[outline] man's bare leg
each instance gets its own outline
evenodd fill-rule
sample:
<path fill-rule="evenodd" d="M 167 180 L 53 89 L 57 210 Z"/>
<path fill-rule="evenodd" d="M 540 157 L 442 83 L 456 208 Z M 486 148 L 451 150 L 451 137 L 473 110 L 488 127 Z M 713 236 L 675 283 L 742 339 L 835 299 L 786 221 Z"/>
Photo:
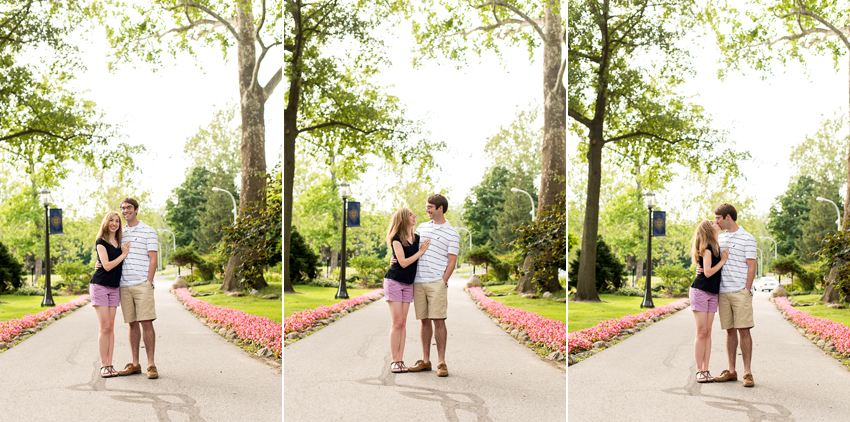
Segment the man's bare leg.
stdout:
<path fill-rule="evenodd" d="M 129 339 L 131 350 L 132 364 L 135 366 L 139 366 L 139 351 L 141 335 L 140 323 L 137 321 L 129 323 Z"/>
<path fill-rule="evenodd" d="M 727 355 L 728 361 L 728 369 L 730 373 L 735 372 L 736 366 L 736 359 L 738 343 L 738 338 L 737 329 L 733 328 L 731 329 L 727 329 L 726 348 Z"/>
<path fill-rule="evenodd" d="M 445 319 L 434 319 L 434 334 L 435 336 L 438 354 L 438 364 L 445 364 L 445 355 L 447 336 L 447 331 L 445 323 Z"/>
<path fill-rule="evenodd" d="M 155 366 L 154 360 L 155 344 L 155 331 L 153 325 L 153 321 L 149 320 L 147 321 L 143 321 L 141 322 L 143 333 L 145 347 L 147 356 L 148 366 Z M 136 349 L 137 352 L 135 357 L 138 361 L 138 346 Z"/>
<path fill-rule="evenodd" d="M 430 363 L 430 352 L 431 340 L 433 333 L 433 328 L 431 323 L 432 319 L 422 319 L 421 322 L 422 323 L 420 333 L 423 351 L 423 361 L 426 363 Z"/>
<path fill-rule="evenodd" d="M 738 330 L 740 334 L 740 345 L 742 353 L 742 358 L 744 366 L 744 374 L 751 374 L 751 370 L 750 363 L 751 365 L 752 347 L 752 340 L 750 330 L 749 328 L 743 328 Z"/>

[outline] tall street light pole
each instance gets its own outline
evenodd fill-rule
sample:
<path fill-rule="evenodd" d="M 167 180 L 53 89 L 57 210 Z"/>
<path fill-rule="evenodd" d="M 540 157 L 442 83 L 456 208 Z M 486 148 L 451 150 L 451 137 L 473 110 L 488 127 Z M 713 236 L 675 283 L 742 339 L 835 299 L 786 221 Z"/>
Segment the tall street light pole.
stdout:
<path fill-rule="evenodd" d="M 171 234 L 172 236 L 173 248 L 176 252 L 176 237 L 173 232 L 167 229 L 157 229 L 157 231 L 167 232 Z M 181 275 L 180 274 L 180 268 L 178 264 L 177 269 L 177 276 Z"/>
<path fill-rule="evenodd" d="M 347 198 L 350 196 L 349 183 L 344 181 L 339 184 L 339 194 L 343 199 L 342 228 L 341 253 L 342 261 L 340 275 L 340 281 L 338 291 L 335 296 L 336 299 L 348 299 L 349 297 L 346 286 L 346 280 L 345 276 L 347 263 L 346 246 L 347 211 Z"/>
<path fill-rule="evenodd" d="M 763 261 L 764 261 L 763 257 L 763 253 L 761 249 L 757 247 L 757 251 L 759 252 L 759 256 L 760 256 L 758 268 L 759 269 L 760 277 L 764 275 L 763 270 Z"/>
<path fill-rule="evenodd" d="M 237 217 L 237 208 L 234 196 L 228 191 L 217 187 L 213 187 L 212 190 L 213 191 L 219 192 L 223 192 L 227 193 L 230 197 L 232 201 L 233 205 L 232 213 L 233 213 L 234 220 L 234 224 L 236 223 Z"/>
<path fill-rule="evenodd" d="M 819 201 L 823 201 L 831 203 L 834 205 L 838 218 L 836 221 L 838 233 L 839 232 L 841 231 L 841 217 L 842 217 L 838 207 L 836 203 L 828 199 L 821 197 L 817 197 L 816 200 Z"/>
<path fill-rule="evenodd" d="M 523 190 L 516 188 L 511 188 L 512 193 L 513 192 L 520 192 L 525 193 L 528 197 L 531 203 L 532 208 L 531 212 L 532 220 L 533 222 L 535 218 L 534 206 L 534 202 L 533 199 L 529 193 Z"/>
<path fill-rule="evenodd" d="M 45 208 L 45 280 L 43 301 L 40 306 L 44 307 L 47 306 L 51 307 L 55 306 L 52 293 L 50 275 L 51 277 L 51 272 L 49 246 L 50 225 L 49 222 L 49 201 L 50 191 L 45 188 L 40 191 L 42 202 Z"/>
<path fill-rule="evenodd" d="M 461 227 L 460 227 L 456 229 L 459 230 L 463 230 L 467 232 L 469 236 L 469 248 L 471 251 L 472 247 L 472 239 L 470 231 L 468 229 Z M 472 272 L 471 276 L 474 275 L 474 270 L 475 272 L 474 265 L 472 267 Z"/>
<path fill-rule="evenodd" d="M 644 308 L 654 308 L 654 304 L 652 300 L 651 281 L 652 269 L 651 244 L 653 224 L 652 219 L 652 209 L 655 204 L 655 194 L 649 189 L 645 194 L 645 204 L 649 210 L 649 214 L 647 256 L 646 262 L 647 264 L 647 270 L 645 288 L 645 295 L 641 307 Z"/>

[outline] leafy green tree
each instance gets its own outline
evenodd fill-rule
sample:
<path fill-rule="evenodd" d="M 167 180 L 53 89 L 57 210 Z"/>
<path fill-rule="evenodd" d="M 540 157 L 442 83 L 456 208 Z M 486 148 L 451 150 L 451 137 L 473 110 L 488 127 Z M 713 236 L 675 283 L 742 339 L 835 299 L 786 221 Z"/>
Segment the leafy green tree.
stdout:
<path fill-rule="evenodd" d="M 295 227 L 293 227 L 292 236 L 292 252 L 289 256 L 289 261 L 287 265 L 287 270 L 290 274 L 289 280 L 294 284 L 303 284 L 304 281 L 316 279 L 317 275 L 317 268 L 319 264 L 318 257 L 314 251 L 308 245 Z"/>
<path fill-rule="evenodd" d="M 531 107 L 524 109 L 518 108 L 515 119 L 509 125 L 500 127 L 499 132 L 487 139 L 484 149 L 485 153 L 492 161 L 492 166 L 500 166 L 517 173 L 529 174 L 533 178 L 539 177 L 541 170 L 540 153 L 543 136 L 543 128 L 540 124 L 540 106 Z"/>
<path fill-rule="evenodd" d="M 623 280 L 627 275 L 625 268 L 625 264 L 615 256 L 600 235 L 598 241 L 598 258 L 595 263 L 597 266 L 595 273 L 595 288 L 597 292 L 608 289 L 618 289 L 622 284 Z M 571 282 L 568 286 L 576 287 L 578 274 L 580 269 L 581 261 L 581 250 L 576 250 L 577 256 L 570 264 L 568 273 L 568 277 Z"/>
<path fill-rule="evenodd" d="M 231 193 L 236 201 L 238 208 L 239 198 L 233 178 L 226 173 L 214 172 L 209 175 L 208 189 L 204 190 L 205 204 L 199 216 L 199 226 L 194 237 L 201 251 L 208 252 L 219 242 L 222 236 L 221 228 L 226 225 L 234 224 L 233 201 L 225 192 L 212 191 L 212 187 L 219 187 Z"/>
<path fill-rule="evenodd" d="M 597 301 L 598 296 L 594 287 L 596 266 L 600 183 L 602 175 L 602 151 L 605 146 L 622 151 L 624 156 L 631 155 L 630 151 L 640 151 L 644 159 L 668 164 L 680 163 L 693 172 L 708 173 L 721 169 L 729 174 L 737 174 L 736 160 L 742 155 L 730 150 L 720 150 L 725 136 L 712 128 L 702 108 L 688 103 L 684 97 L 675 93 L 675 89 L 690 71 L 687 52 L 678 41 L 694 23 L 693 4 L 683 1 L 656 3 L 645 1 L 629 2 L 619 1 L 600 4 L 593 0 L 569 2 L 568 68 L 569 84 L 568 114 L 574 120 L 570 130 L 587 140 L 579 144 L 581 153 L 587 156 L 588 182 L 582 240 L 582 260 L 576 296 L 577 301 Z M 651 55 L 660 59 L 665 66 L 642 66 L 636 57 Z M 649 176 L 645 187 L 654 188 L 654 181 Z"/>
<path fill-rule="evenodd" d="M 333 1 L 303 2 L 299 0 L 286 0 L 286 27 L 288 31 L 284 47 L 286 54 L 285 72 L 288 80 L 287 105 L 284 111 L 284 196 L 284 256 L 289 256 L 290 228 L 292 223 L 293 183 L 295 172 L 296 138 L 303 136 L 301 144 L 315 155 L 321 155 L 331 171 L 331 181 L 336 189 L 337 178 L 355 181 L 366 165 L 365 159 L 370 155 L 405 166 L 415 165 L 416 175 L 421 176 L 434 165 L 429 154 L 442 148 L 441 144 L 430 144 L 424 140 L 411 141 L 421 131 L 417 123 L 407 120 L 397 98 L 384 93 L 384 88 L 373 81 L 381 67 L 389 63 L 383 50 L 384 44 L 375 34 L 382 17 L 390 16 L 397 8 L 391 1 L 344 3 Z M 331 57 L 326 54 L 331 44 L 343 40 L 349 42 L 346 57 Z"/>
<path fill-rule="evenodd" d="M 240 214 L 235 224 L 223 226 L 222 230 L 224 234 L 219 244 L 223 252 L 232 256 L 235 248 L 244 250 L 244 258 L 239 266 L 235 267 L 228 265 L 221 289 L 225 291 L 237 291 L 246 288 L 262 289 L 268 286 L 263 276 L 263 270 L 282 261 L 281 249 L 283 240 L 281 215 L 283 211 L 282 200 L 282 172 L 279 165 L 268 175 L 262 203 L 252 203 L 245 213 Z M 291 286 L 284 277 L 284 290 L 292 292 Z M 235 271 L 238 274 L 227 274 Z"/>
<path fill-rule="evenodd" d="M 509 175 L 508 169 L 497 166 L 488 171 L 479 185 L 473 187 L 464 202 L 464 213 L 462 217 L 465 225 L 472 232 L 477 244 L 494 244 L 492 233 L 497 229 L 496 216 L 502 212 L 505 199 L 504 193 Z"/>
<path fill-rule="evenodd" d="M 283 43 L 283 29 L 280 24 L 283 11 L 282 1 L 237 0 L 233 2 L 217 1 L 191 2 L 143 2 L 130 6 L 119 0 L 105 0 L 88 9 L 104 25 L 114 61 L 109 64 L 111 70 L 120 62 L 131 62 L 135 58 L 151 64 L 161 64 L 164 52 L 175 58 L 182 51 L 195 58 L 195 45 L 219 46 L 225 59 L 232 46 L 236 47 L 241 123 L 240 214 L 246 214 L 249 204 L 264 205 L 266 174 L 264 106 L 283 77 L 282 67 L 278 68 L 263 86 L 260 80 L 261 68 L 269 51 Z M 244 264 L 242 249 L 235 249 L 228 262 L 225 284 L 233 286 L 240 281 L 226 279 L 235 274 L 233 269 Z M 263 285 L 262 272 L 248 271 L 259 278 L 247 283 Z M 264 210 L 257 208 L 253 212 L 262 214 Z"/>
<path fill-rule="evenodd" d="M 226 175 L 231 179 L 229 184 L 233 184 L 233 180 L 239 174 L 241 167 L 240 143 L 241 139 L 241 127 L 237 122 L 237 107 L 231 103 L 219 109 L 215 109 L 213 120 L 205 127 L 199 127 L 197 133 L 188 139 L 184 146 L 184 154 L 192 164 L 192 167 L 204 167 L 215 173 Z"/>
<path fill-rule="evenodd" d="M 540 212 L 556 202 L 558 194 L 564 190 L 565 182 L 557 177 L 566 177 L 566 163 L 564 159 L 566 152 L 566 91 L 563 81 L 566 64 L 561 45 L 566 44 L 565 22 L 562 16 L 561 2 L 557 0 L 535 1 L 520 1 L 446 2 L 430 0 L 409 6 L 405 9 L 407 19 L 414 19 L 413 30 L 420 54 L 425 58 L 434 58 L 440 55 L 464 63 L 468 49 L 479 55 L 487 49 L 499 54 L 502 45 L 525 47 L 533 60 L 536 47 L 542 49 L 544 130 L 540 153 L 541 182 L 536 210 Z M 535 254 L 533 250 L 522 267 L 529 271 Z M 520 286 L 531 286 L 530 280 L 521 280 Z M 558 278 L 553 272 L 545 278 Z M 546 265 L 550 271 L 555 271 L 553 265 Z M 417 21 L 418 16 L 425 16 L 424 21 Z"/>
<path fill-rule="evenodd" d="M 23 264 L 12 255 L 6 245 L 0 242 L 0 292 L 15 289 L 21 286 L 21 282 L 24 276 L 23 268 Z"/>
<path fill-rule="evenodd" d="M 200 227 L 200 215 L 205 210 L 206 200 L 206 191 L 210 189 L 208 183 L 210 174 L 209 170 L 203 167 L 193 167 L 188 173 L 185 181 L 171 192 L 174 197 L 166 200 L 166 218 L 169 224 L 173 228 L 178 246 L 185 246 L 196 239 L 196 233 Z"/>
<path fill-rule="evenodd" d="M 825 262 L 825 265 L 832 268 L 831 272 L 836 273 L 830 275 L 827 284 L 827 289 L 831 288 L 838 297 L 836 301 L 846 302 L 850 302 L 850 248 L 846 248 L 850 241 L 850 230 L 843 230 L 825 235 L 822 240 L 822 248 L 816 252 L 818 257 Z"/>
<path fill-rule="evenodd" d="M 525 256 L 525 261 L 523 265 L 523 273 L 514 290 L 518 292 L 527 292 L 533 290 L 545 290 L 553 293 L 562 290 L 558 276 L 558 269 L 566 268 L 567 232 L 565 193 L 563 190 L 557 197 L 557 201 L 538 213 L 538 219 L 533 222 L 519 225 L 513 230 L 519 235 L 511 244 L 517 252 Z"/>

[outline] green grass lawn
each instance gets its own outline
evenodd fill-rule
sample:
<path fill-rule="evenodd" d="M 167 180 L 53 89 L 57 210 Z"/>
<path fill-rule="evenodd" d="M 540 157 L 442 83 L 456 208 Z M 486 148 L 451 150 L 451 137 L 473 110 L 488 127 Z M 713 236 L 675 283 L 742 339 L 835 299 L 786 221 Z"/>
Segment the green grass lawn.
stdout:
<path fill-rule="evenodd" d="M 14 319 L 19 319 L 28 314 L 37 314 L 50 307 L 40 307 L 44 296 L 27 296 L 5 295 L 0 295 L 0 321 L 8 321 Z M 67 303 L 79 297 L 80 295 L 57 296 L 54 294 L 53 298 L 56 305 Z"/>
<path fill-rule="evenodd" d="M 592 327 L 600 322 L 614 318 L 620 318 L 628 314 L 636 315 L 649 310 L 639 307 L 644 298 L 640 297 L 623 296 L 608 294 L 599 294 L 599 299 L 606 303 L 584 303 L 568 302 L 568 313 L 569 317 L 568 328 L 568 332 L 571 332 L 582 329 Z M 653 302 L 656 307 L 663 306 L 679 299 L 653 298 Z"/>
<path fill-rule="evenodd" d="M 346 299 L 335 299 L 334 297 L 339 289 L 332 287 L 319 287 L 303 285 L 294 285 L 294 289 L 298 294 L 286 294 L 283 301 L 284 317 L 288 317 L 294 313 L 309 309 L 314 309 L 320 306 L 330 306 Z M 373 291 L 375 289 L 358 289 L 346 288 L 350 299 Z"/>
<path fill-rule="evenodd" d="M 211 296 L 197 296 L 196 298 L 212 305 L 234 309 L 243 311 L 252 315 L 270 318 L 278 323 L 282 323 L 282 304 L 280 300 L 261 299 L 262 295 L 273 294 L 282 295 L 282 283 L 269 283 L 269 287 L 260 290 L 260 296 L 254 296 L 248 295 L 240 297 L 233 297 L 225 295 L 219 290 L 221 283 L 214 284 L 191 286 L 194 290 L 202 293 L 209 292 L 217 292 L 219 293 Z"/>
<path fill-rule="evenodd" d="M 490 296 L 489 298 L 508 306 L 529 311 L 550 319 L 561 321 L 565 323 L 567 318 L 566 311 L 566 304 L 558 302 L 553 299 L 545 299 L 541 297 L 537 299 L 527 299 L 515 294 L 505 296 Z M 487 289 L 495 293 L 513 293 L 513 289 L 517 286 L 514 284 L 500 285 L 486 286 Z M 566 290 L 562 290 L 555 296 L 559 298 L 566 296 Z"/>
<path fill-rule="evenodd" d="M 821 296 L 820 294 L 816 294 L 812 295 L 808 295 L 792 296 L 793 299 L 800 303 L 817 303 L 816 305 L 795 307 L 797 309 L 816 317 L 829 320 L 850 326 L 850 308 L 840 309 L 829 308 L 826 306 L 819 300 Z"/>

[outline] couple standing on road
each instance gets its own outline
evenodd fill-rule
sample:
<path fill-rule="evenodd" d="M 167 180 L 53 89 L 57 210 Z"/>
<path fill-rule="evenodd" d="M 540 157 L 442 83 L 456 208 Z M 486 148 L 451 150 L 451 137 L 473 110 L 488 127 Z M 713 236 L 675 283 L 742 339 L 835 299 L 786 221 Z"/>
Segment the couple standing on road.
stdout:
<path fill-rule="evenodd" d="M 441 377 L 449 376 L 445 358 L 447 332 L 445 321 L 447 317 L 447 291 L 448 281 L 454 269 L 459 249 L 459 234 L 443 216 L 448 208 L 448 201 L 443 195 L 437 194 L 427 198 L 426 209 L 431 221 L 423 223 L 414 231 L 417 216 L 406 206 L 393 214 L 387 235 L 387 242 L 391 247 L 393 258 L 384 280 L 384 289 L 392 320 L 390 342 L 392 362 L 390 370 L 394 373 L 428 371 L 432 369 L 430 355 L 432 334 L 436 341 L 438 356 L 437 375 Z M 416 318 L 421 321 L 420 333 L 423 357 L 413 367 L 407 368 L 403 361 L 406 332 L 406 320 L 411 300 L 415 305 Z"/>
<path fill-rule="evenodd" d="M 737 350 L 740 343 L 744 367 L 743 387 L 754 387 L 754 382 L 750 367 L 752 355 L 752 341 L 750 330 L 754 325 L 752 301 L 753 297 L 752 288 L 756 267 L 756 242 L 753 236 L 737 224 L 737 212 L 733 205 L 723 203 L 714 210 L 715 221 L 705 220 L 698 225 L 693 240 L 691 253 L 693 262 L 698 266 L 697 275 L 689 290 L 689 296 L 696 323 L 695 355 L 697 370 L 696 376 L 699 383 L 737 381 L 736 362 Z M 712 377 L 708 370 L 711 345 L 711 325 L 719 308 L 721 328 L 727 331 L 726 347 L 729 368 L 716 377 Z"/>
<path fill-rule="evenodd" d="M 158 378 L 158 372 L 154 363 L 155 337 L 153 322 L 156 318 L 153 281 L 157 264 L 157 234 L 155 230 L 138 219 L 139 202 L 132 198 L 125 198 L 119 207 L 127 223 L 122 229 L 119 213 L 112 211 L 105 216 L 96 237 L 97 265 L 90 283 L 90 297 L 99 322 L 98 346 L 101 362 L 101 376 L 105 378 L 140 373 L 139 350 L 142 328 L 148 362 L 147 375 L 149 379 Z M 116 371 L 112 364 L 114 345 L 114 319 L 120 303 L 125 323 L 129 323 L 129 337 L 132 360 L 122 371 Z"/>

